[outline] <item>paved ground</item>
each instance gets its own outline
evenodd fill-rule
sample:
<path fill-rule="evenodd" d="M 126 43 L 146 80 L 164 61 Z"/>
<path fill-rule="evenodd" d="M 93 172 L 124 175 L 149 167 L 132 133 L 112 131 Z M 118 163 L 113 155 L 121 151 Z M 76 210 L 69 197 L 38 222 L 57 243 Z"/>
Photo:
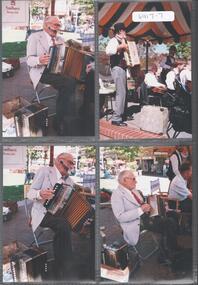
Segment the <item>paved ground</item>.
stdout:
<path fill-rule="evenodd" d="M 138 106 L 138 104 L 129 102 L 127 107 L 131 107 L 134 108 L 135 112 L 133 115 L 133 120 L 128 120 L 126 121 L 127 125 L 127 127 L 119 127 L 112 125 L 111 124 L 111 115 L 107 116 L 107 117 L 100 120 L 100 139 L 102 140 L 117 139 L 132 139 L 159 138 L 168 138 L 167 134 L 166 133 L 162 134 L 157 134 L 150 132 L 144 131 L 140 129 L 140 124 L 141 126 L 140 119 L 140 112 L 137 112 Z M 178 136 L 178 138 L 192 138 L 192 135 L 184 132 L 181 132 Z M 175 131 L 171 130 L 169 132 L 169 137 L 173 137 L 174 132 Z M 113 100 L 113 104 L 114 106 L 114 102 Z"/>
<path fill-rule="evenodd" d="M 94 260 L 94 253 L 91 249 L 90 236 L 81 235 L 76 233 L 72 233 L 72 242 L 73 250 L 74 264 L 72 269 L 71 276 L 72 280 L 93 280 Z M 3 245 L 6 245 L 14 241 L 20 242 L 29 247 L 34 240 L 33 235 L 31 229 L 28 225 L 28 220 L 25 212 L 24 201 L 21 201 L 17 203 L 19 204 L 18 212 L 11 217 L 13 218 L 9 221 L 3 223 Z M 44 233 L 39 239 L 39 241 L 48 240 L 53 238 L 53 233 L 49 230 L 44 232 Z M 52 243 L 45 245 L 40 246 L 44 249 L 48 251 L 48 257 L 49 259 L 53 258 L 53 254 Z M 52 267 L 49 274 L 48 280 L 54 280 L 52 274 Z M 31 207 L 31 201 L 28 205 L 28 209 L 32 208 Z M 52 266 L 51 262 L 48 267 Z"/>
<path fill-rule="evenodd" d="M 153 255 L 143 262 L 139 268 L 132 274 L 130 276 L 130 282 L 137 282 L 143 284 L 146 280 L 146 284 L 153 284 L 154 282 L 167 281 L 171 282 L 171 284 L 178 282 L 177 284 L 183 284 L 190 281 L 192 277 L 192 270 L 191 263 L 187 264 L 185 273 L 180 270 L 174 272 L 170 267 L 165 265 L 159 264 L 158 260 L 158 256 L 159 252 L 157 250 Z M 113 242 L 123 240 L 121 230 L 119 225 L 115 219 L 111 207 L 105 207 L 100 209 L 100 226 L 105 228 L 104 232 L 106 235 L 106 244 L 111 245 Z M 178 242 L 180 246 L 186 248 L 185 252 L 190 251 L 190 248 L 192 248 L 192 236 L 182 235 L 184 236 L 178 236 Z M 156 238 L 160 238 L 157 236 L 156 234 Z"/>
<path fill-rule="evenodd" d="M 20 61 L 21 62 L 20 69 L 16 70 L 15 75 L 12 77 L 3 79 L 3 102 L 17 97 L 20 96 L 24 98 L 29 102 L 31 103 L 33 99 L 34 99 L 36 95 L 30 80 L 28 72 L 28 68 L 26 62 L 26 58 L 21 58 Z M 55 98 L 47 100 L 41 102 L 48 107 L 48 114 L 53 114 L 55 111 L 56 102 L 56 98 Z M 48 135 L 52 135 L 50 136 L 56 135 L 56 131 L 53 127 L 52 117 L 49 121 Z M 57 94 L 55 90 L 52 88 L 48 88 L 42 93 L 41 97 L 49 95 Z M 13 132 L 9 132 L 5 133 L 4 131 L 3 136 L 13 136 Z M 5 130 L 5 127 L 6 123 L 3 119 L 3 130 Z"/>

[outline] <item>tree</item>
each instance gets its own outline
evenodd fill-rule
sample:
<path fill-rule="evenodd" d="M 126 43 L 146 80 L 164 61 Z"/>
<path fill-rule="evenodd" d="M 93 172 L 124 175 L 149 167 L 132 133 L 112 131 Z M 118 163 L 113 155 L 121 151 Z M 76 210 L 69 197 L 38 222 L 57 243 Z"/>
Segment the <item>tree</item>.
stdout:
<path fill-rule="evenodd" d="M 185 59 L 189 59 L 187 60 L 191 59 L 191 42 L 182 42 L 180 43 L 176 43 L 175 46 L 177 50 L 177 54 L 179 58 Z M 167 45 L 170 47 L 171 45 L 172 44 Z"/>
<path fill-rule="evenodd" d="M 87 15 L 93 15 L 94 11 L 94 1 L 92 0 L 74 0 L 74 3 L 79 5 L 79 6 L 84 8 L 84 13 L 85 11 Z"/>
<path fill-rule="evenodd" d="M 116 147 L 106 147 L 104 150 L 104 157 L 106 158 L 110 157 L 115 160 L 116 159 L 121 159 L 127 161 L 125 162 L 130 162 L 134 161 L 138 154 L 140 149 L 140 147 L 136 146 L 131 147 L 125 146 L 127 147 L 120 147 L 114 146 Z"/>

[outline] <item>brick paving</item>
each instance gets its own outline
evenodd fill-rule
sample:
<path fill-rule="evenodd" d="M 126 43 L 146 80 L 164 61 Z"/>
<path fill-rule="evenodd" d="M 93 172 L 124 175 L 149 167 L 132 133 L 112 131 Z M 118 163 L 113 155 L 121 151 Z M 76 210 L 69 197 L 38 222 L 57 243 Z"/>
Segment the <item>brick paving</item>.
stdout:
<path fill-rule="evenodd" d="M 129 125 L 125 127 L 121 127 L 113 125 L 112 125 L 110 121 L 106 121 L 105 119 L 101 119 L 100 122 L 100 131 L 101 139 L 107 138 L 116 139 L 145 139 L 149 138 L 150 139 L 161 138 L 165 138 L 165 136 L 152 133 L 140 130 L 140 129 L 134 126 Z"/>

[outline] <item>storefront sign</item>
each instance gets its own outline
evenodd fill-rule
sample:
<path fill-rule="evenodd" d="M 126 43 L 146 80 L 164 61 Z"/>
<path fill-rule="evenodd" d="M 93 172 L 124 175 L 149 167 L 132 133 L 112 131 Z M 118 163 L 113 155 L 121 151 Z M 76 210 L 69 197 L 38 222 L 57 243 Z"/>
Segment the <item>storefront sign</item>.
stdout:
<path fill-rule="evenodd" d="M 3 164 L 5 169 L 10 169 L 25 168 L 26 164 L 26 146 L 8 146 L 3 148 Z"/>
<path fill-rule="evenodd" d="M 29 20 L 29 1 L 27 0 L 23 1 L 19 0 L 5 0 L 7 1 L 2 1 L 2 23 L 5 24 L 17 24 L 19 27 L 20 25 L 22 26 L 26 25 L 27 27 Z"/>

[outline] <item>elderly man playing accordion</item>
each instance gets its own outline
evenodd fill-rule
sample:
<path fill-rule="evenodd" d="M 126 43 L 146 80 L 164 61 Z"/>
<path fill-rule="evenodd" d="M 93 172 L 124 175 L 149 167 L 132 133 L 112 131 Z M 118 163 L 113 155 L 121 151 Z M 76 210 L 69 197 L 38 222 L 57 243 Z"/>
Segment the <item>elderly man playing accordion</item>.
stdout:
<path fill-rule="evenodd" d="M 41 167 L 36 174 L 30 189 L 26 196 L 30 199 L 34 201 L 31 214 L 32 220 L 32 227 L 34 232 L 38 227 L 47 227 L 53 230 L 55 234 L 53 244 L 54 248 L 55 264 L 55 270 L 58 279 L 64 278 L 64 273 L 66 279 L 71 270 L 72 254 L 71 231 L 69 226 L 65 218 L 55 216 L 48 212 L 44 206 L 45 201 L 50 199 L 54 196 L 54 192 L 53 188 L 56 183 L 64 183 L 72 187 L 73 187 L 74 183 L 69 176 L 70 171 L 72 170 L 74 165 L 73 156 L 68 153 L 62 153 L 55 159 L 53 167 L 47 166 Z"/>

